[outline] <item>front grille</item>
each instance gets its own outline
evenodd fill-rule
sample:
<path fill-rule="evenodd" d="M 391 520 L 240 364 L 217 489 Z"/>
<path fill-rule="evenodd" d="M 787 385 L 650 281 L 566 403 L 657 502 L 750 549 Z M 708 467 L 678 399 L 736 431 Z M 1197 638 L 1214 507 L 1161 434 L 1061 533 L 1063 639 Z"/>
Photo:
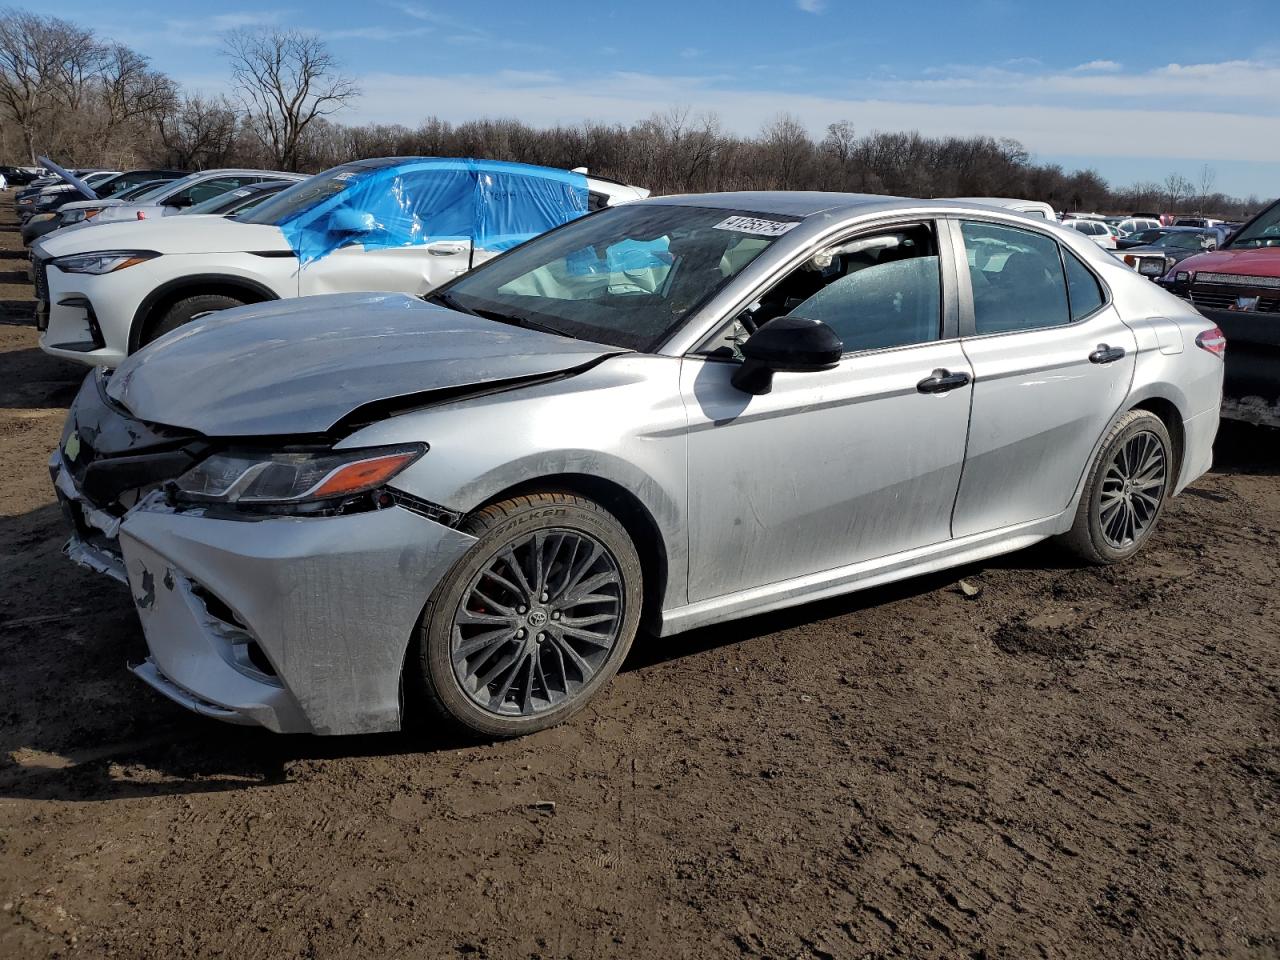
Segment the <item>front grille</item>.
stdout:
<path fill-rule="evenodd" d="M 42 332 L 47 328 L 49 312 L 49 293 L 47 273 L 47 263 L 45 259 L 33 255 L 33 271 L 37 326 Z"/>
<path fill-rule="evenodd" d="M 33 256 L 33 264 L 35 295 L 36 299 L 47 301 L 49 296 L 48 290 L 47 271 L 47 266 L 46 261 L 42 258 Z"/>
<path fill-rule="evenodd" d="M 1196 286 L 1192 290 L 1192 301 L 1195 306 L 1209 309 L 1226 310 L 1235 310 L 1237 306 L 1238 293 L 1217 290 L 1209 291 Z M 1280 298 L 1259 298 L 1256 307 L 1252 312 L 1265 313 L 1280 313 Z"/>
<path fill-rule="evenodd" d="M 1256 276 L 1210 272 L 1198 272 L 1196 276 L 1196 283 L 1217 284 L 1226 284 L 1244 287 L 1271 288 L 1280 288 L 1280 277 Z"/>

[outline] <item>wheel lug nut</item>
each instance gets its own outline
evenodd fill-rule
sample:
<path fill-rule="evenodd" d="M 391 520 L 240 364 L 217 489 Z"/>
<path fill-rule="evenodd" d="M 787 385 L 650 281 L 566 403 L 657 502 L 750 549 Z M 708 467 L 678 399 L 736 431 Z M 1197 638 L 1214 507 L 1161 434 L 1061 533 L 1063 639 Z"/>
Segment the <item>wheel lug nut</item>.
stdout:
<path fill-rule="evenodd" d="M 527 612 L 527 607 L 523 605 L 517 606 L 517 612 L 522 615 Z"/>
<path fill-rule="evenodd" d="M 516 631 L 516 639 L 523 639 L 526 635 L 526 631 L 522 628 Z"/>
<path fill-rule="evenodd" d="M 551 615 L 551 620 L 560 620 L 562 614 L 558 611 L 554 611 Z"/>
<path fill-rule="evenodd" d="M 536 643 L 542 643 L 545 638 L 545 634 L 539 633 L 536 638 Z"/>
<path fill-rule="evenodd" d="M 549 598 L 549 594 L 543 593 L 541 596 L 541 602 L 547 602 Z"/>

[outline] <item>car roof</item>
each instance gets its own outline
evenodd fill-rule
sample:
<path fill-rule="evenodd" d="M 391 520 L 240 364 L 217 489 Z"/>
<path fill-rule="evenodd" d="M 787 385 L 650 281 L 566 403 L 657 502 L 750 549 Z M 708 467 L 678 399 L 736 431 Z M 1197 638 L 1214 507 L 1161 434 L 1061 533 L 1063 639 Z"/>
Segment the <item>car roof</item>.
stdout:
<path fill-rule="evenodd" d="M 870 212 L 878 208 L 891 209 L 918 206 L 923 203 L 946 205 L 946 201 L 924 201 L 881 195 L 808 191 L 741 191 L 735 192 L 667 195 L 650 199 L 644 202 L 671 205 L 694 206 L 715 209 L 738 210 L 797 217 L 806 217 L 821 213 L 853 213 Z"/>

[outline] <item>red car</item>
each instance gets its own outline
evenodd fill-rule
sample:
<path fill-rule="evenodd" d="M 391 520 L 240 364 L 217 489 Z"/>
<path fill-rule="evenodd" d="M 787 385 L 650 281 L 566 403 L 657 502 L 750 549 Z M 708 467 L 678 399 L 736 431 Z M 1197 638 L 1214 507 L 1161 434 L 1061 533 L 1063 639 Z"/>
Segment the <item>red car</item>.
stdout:
<path fill-rule="evenodd" d="M 1201 313 L 1222 328 L 1228 341 L 1222 416 L 1280 427 L 1280 201 L 1275 202 L 1248 222 L 1219 249 L 1184 259 L 1158 281 L 1161 285 L 1194 304 Z"/>

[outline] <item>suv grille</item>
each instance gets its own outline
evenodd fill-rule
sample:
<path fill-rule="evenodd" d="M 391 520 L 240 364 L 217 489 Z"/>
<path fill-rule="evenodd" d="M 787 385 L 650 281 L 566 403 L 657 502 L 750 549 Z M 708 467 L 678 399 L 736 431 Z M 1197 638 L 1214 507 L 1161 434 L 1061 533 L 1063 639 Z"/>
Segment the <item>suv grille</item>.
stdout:
<path fill-rule="evenodd" d="M 1236 306 L 1237 294 L 1233 292 L 1215 290 L 1211 292 L 1197 286 L 1192 288 L 1192 301 L 1195 306 L 1221 310 L 1233 310 Z M 1256 308 L 1256 312 L 1263 313 L 1280 313 L 1280 298 L 1259 298 Z"/>

